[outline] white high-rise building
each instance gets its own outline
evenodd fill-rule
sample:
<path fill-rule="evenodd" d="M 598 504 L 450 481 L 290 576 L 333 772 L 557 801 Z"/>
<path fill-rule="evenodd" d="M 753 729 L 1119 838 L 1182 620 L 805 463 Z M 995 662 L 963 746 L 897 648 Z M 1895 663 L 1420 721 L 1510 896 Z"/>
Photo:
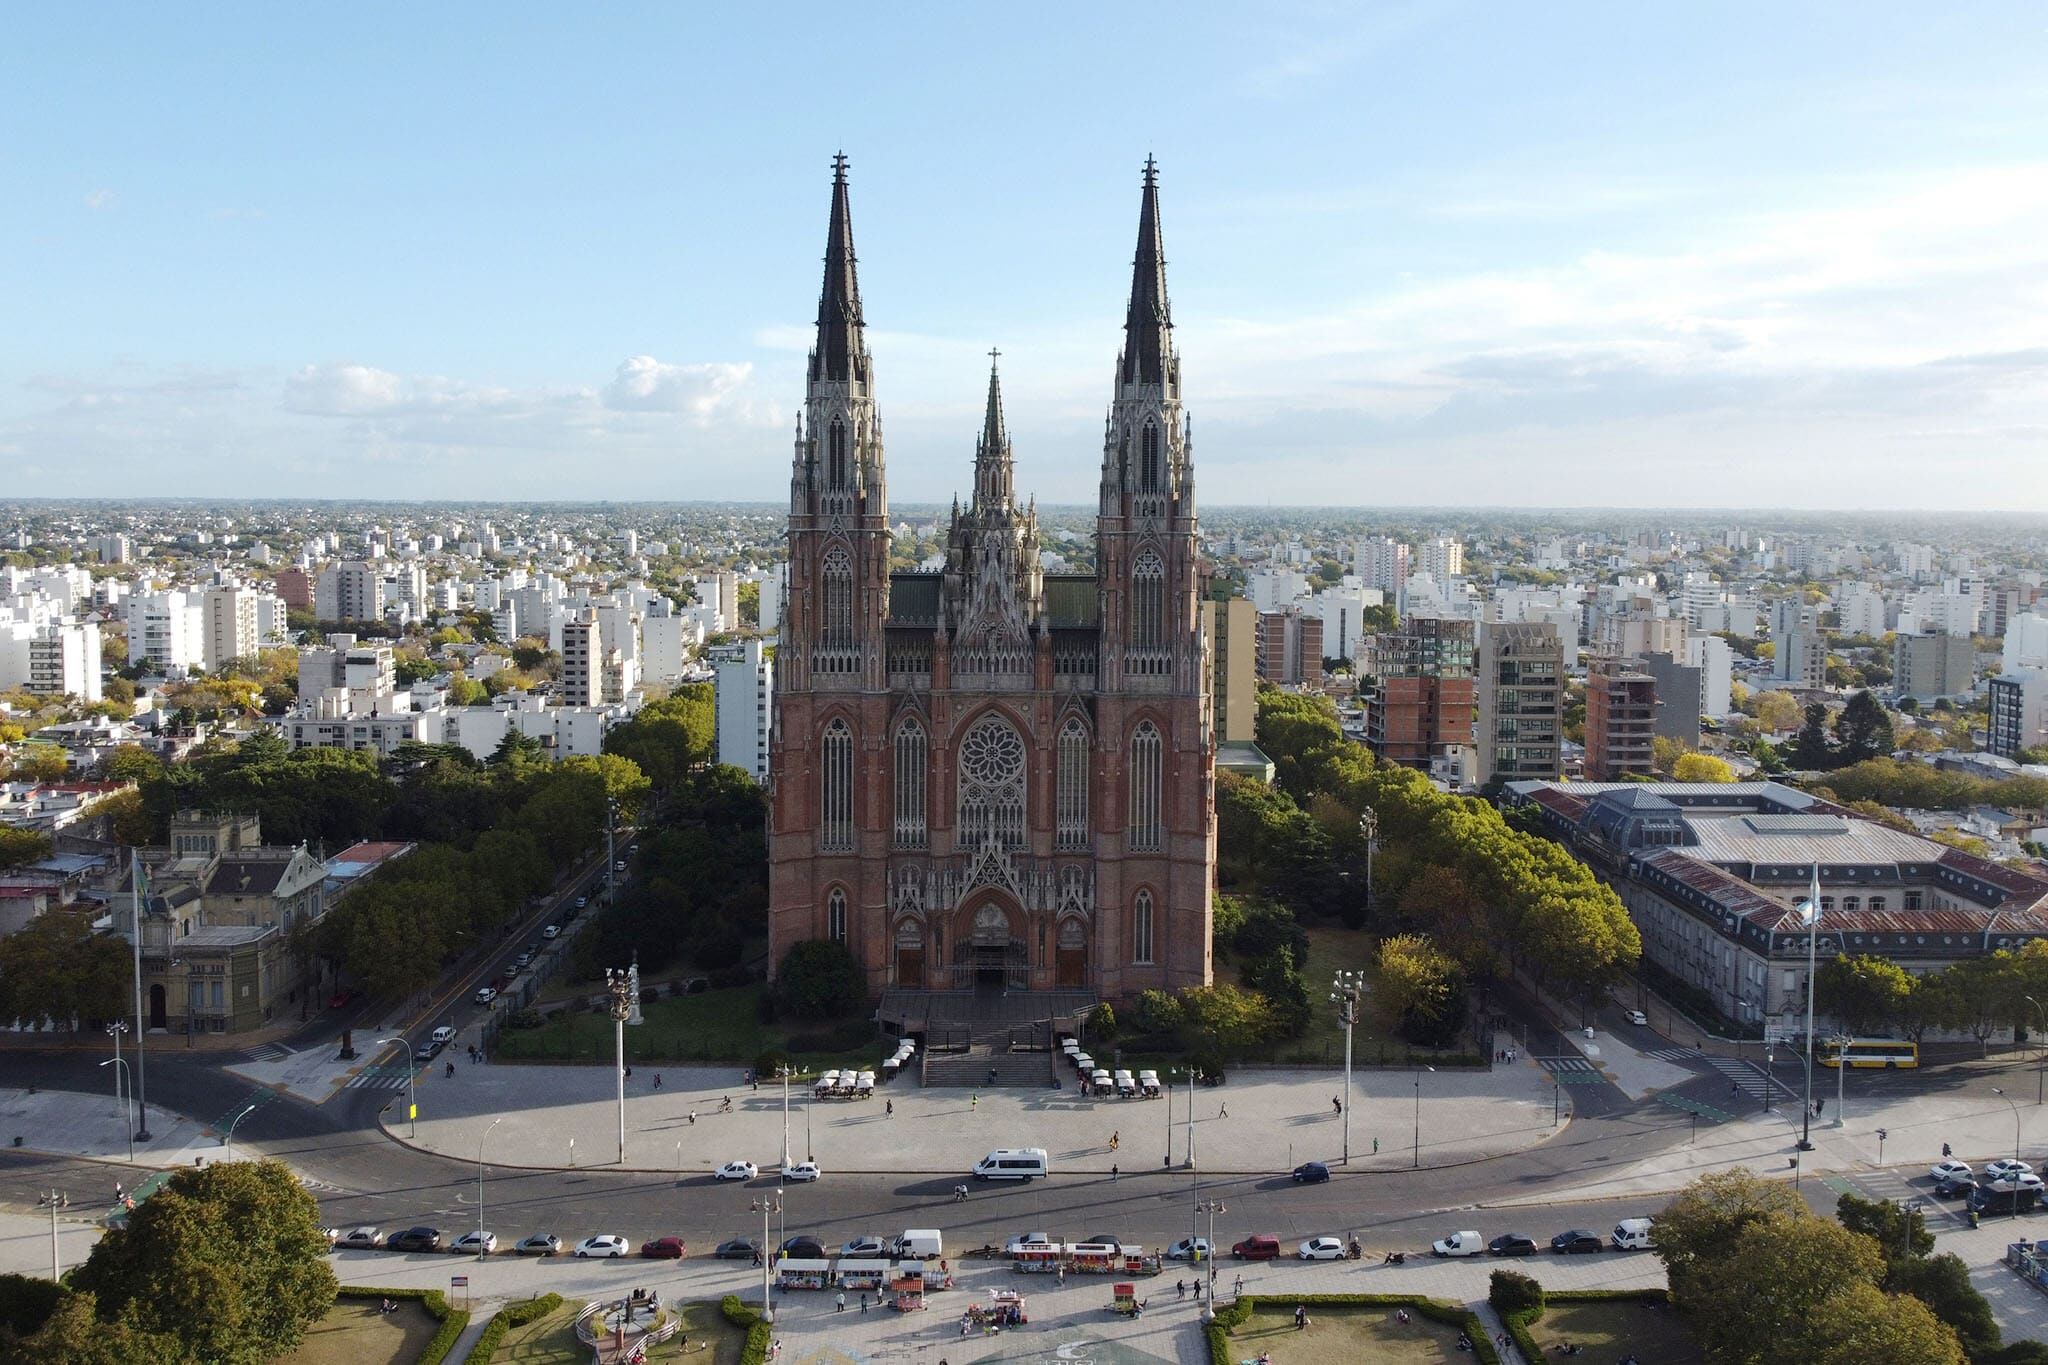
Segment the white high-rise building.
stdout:
<path fill-rule="evenodd" d="M 1692 635 L 1686 640 L 1686 664 L 1700 670 L 1701 714 L 1717 720 L 1726 718 L 1732 710 L 1732 648 L 1726 640 L 1713 635 Z"/>
<path fill-rule="evenodd" d="M 1847 635 L 1879 637 L 1887 630 L 1887 606 L 1883 595 L 1868 584 L 1857 583 L 1845 586 L 1835 598 L 1840 630 Z"/>
<path fill-rule="evenodd" d="M 1246 594 L 1259 612 L 1279 611 L 1291 605 L 1307 593 L 1307 578 L 1301 573 L 1292 569 L 1278 568 L 1266 568 L 1249 572 L 1246 577 Z"/>
<path fill-rule="evenodd" d="M 166 675 L 182 672 L 202 665 L 203 611 L 198 598 L 185 592 L 175 590 L 135 594 L 129 601 L 127 618 L 130 664 L 145 663 L 153 670 Z"/>
<path fill-rule="evenodd" d="M 2036 612 L 2028 612 L 2014 617 L 2009 621 L 2004 638 L 2002 668 L 2006 672 L 2027 668 L 2048 668 L 2048 617 Z"/>
<path fill-rule="evenodd" d="M 714 666 L 717 750 L 717 762 L 742 768 L 760 781 L 766 781 L 769 756 L 769 731 L 773 699 L 773 667 L 760 639 L 751 639 L 711 648 L 706 654 Z"/>
<path fill-rule="evenodd" d="M 1422 544 L 1414 551 L 1412 562 L 1415 571 L 1428 573 L 1438 585 L 1447 585 L 1450 580 L 1463 575 L 1464 546 L 1460 540 L 1449 536 L 1438 536 Z"/>
<path fill-rule="evenodd" d="M 759 612 L 759 629 L 765 633 L 778 632 L 788 578 L 788 563 L 784 561 L 774 565 L 764 572 L 760 585 Z"/>
<path fill-rule="evenodd" d="M 377 565 L 364 561 L 344 561 L 322 570 L 315 581 L 315 616 L 322 621 L 379 620 L 383 615 L 383 577 Z"/>
<path fill-rule="evenodd" d="M 1979 603 L 1972 597 L 1959 592 L 1924 590 L 1908 594 L 1901 602 L 1896 628 L 1901 635 L 1918 635 L 1933 632 L 1966 637 L 1976 630 L 1980 612 Z"/>
<path fill-rule="evenodd" d="M 562 663 L 560 673 L 561 705 L 591 707 L 598 706 L 604 697 L 604 642 L 602 629 L 594 614 L 585 610 L 562 622 Z"/>
<path fill-rule="evenodd" d="M 1360 539 L 1355 545 L 1353 569 L 1365 586 L 1380 589 L 1395 602 L 1397 609 L 1405 610 L 1406 586 L 1410 571 L 1410 551 L 1408 546 L 1389 537 L 1381 536 Z"/>

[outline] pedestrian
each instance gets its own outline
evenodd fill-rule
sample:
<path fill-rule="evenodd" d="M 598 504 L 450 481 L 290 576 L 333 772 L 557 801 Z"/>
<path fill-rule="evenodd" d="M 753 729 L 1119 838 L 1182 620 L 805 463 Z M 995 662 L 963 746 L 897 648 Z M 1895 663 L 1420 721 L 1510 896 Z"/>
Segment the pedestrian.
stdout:
<path fill-rule="evenodd" d="M 653 1088 L 659 1090 L 662 1086 L 662 1078 L 661 1073 L 656 1073 L 653 1082 Z"/>
<path fill-rule="evenodd" d="M 1342 1101 L 1339 1097 L 1333 1096 L 1332 1099 L 1333 1110 L 1336 1114 L 1341 1115 L 1343 1111 Z"/>
<path fill-rule="evenodd" d="M 1178 1300 L 1185 1300 L 1187 1291 L 1185 1281 L 1177 1278 L 1175 1287 Z"/>
<path fill-rule="evenodd" d="M 1372 1151 L 1375 1156 L 1379 1153 L 1379 1141 L 1376 1137 L 1372 1139 Z"/>
<path fill-rule="evenodd" d="M 1110 1150 L 1113 1152 L 1119 1149 L 1120 1143 L 1120 1130 L 1114 1130 L 1109 1142 Z"/>
<path fill-rule="evenodd" d="M 1193 1290 L 1194 1296 L 1197 1303 L 1201 1302 L 1203 1297 L 1203 1281 L 1199 1279 L 1194 1281 Z"/>
<path fill-rule="evenodd" d="M 1298 1304 L 1294 1315 L 1295 1326 L 1297 1331 L 1306 1329 L 1309 1321 L 1305 1306 Z"/>
<path fill-rule="evenodd" d="M 1219 1118 L 1223 1118 L 1227 1119 L 1228 1115 L 1227 1106 L 1227 1102 L 1223 1102 L 1219 1109 Z"/>
<path fill-rule="evenodd" d="M 627 1065 L 624 1070 L 624 1078 L 631 1080 L 633 1073 L 632 1066 Z"/>
<path fill-rule="evenodd" d="M 978 1091 L 971 1095 L 970 1104 L 971 1110 L 978 1109 Z"/>
<path fill-rule="evenodd" d="M 1111 1170 L 1111 1178 L 1113 1183 L 1117 1181 L 1119 1174 L 1119 1169 L 1117 1165 L 1113 1163 Z"/>
<path fill-rule="evenodd" d="M 697 1112 L 693 1109 L 688 1112 L 688 1122 L 693 1127 L 697 1120 Z"/>
<path fill-rule="evenodd" d="M 862 1292 L 860 1296 L 859 1305 L 859 1312 L 864 1315 L 868 1312 L 869 1306 L 869 1297 L 866 1292 Z"/>
<path fill-rule="evenodd" d="M 992 1067 L 988 1069 L 987 1078 L 987 1082 L 992 1088 L 995 1084 L 997 1079 L 997 1068 Z"/>
<path fill-rule="evenodd" d="M 451 1060 L 445 1064 L 445 1076 L 452 1078 L 456 1070 Z"/>
<path fill-rule="evenodd" d="M 1952 1156 L 1952 1150 L 1950 1144 L 1944 1142 L 1941 1149 L 1941 1153 L 1944 1160 Z"/>
<path fill-rule="evenodd" d="M 893 1116 L 893 1099 L 885 1100 L 885 1116 Z"/>
<path fill-rule="evenodd" d="M 835 1312 L 843 1311 L 845 1304 L 845 1296 L 843 1290 L 837 1293 L 835 1301 Z"/>
<path fill-rule="evenodd" d="M 1241 1274 L 1235 1277 L 1233 1287 L 1233 1297 L 1241 1297 L 1243 1282 Z"/>

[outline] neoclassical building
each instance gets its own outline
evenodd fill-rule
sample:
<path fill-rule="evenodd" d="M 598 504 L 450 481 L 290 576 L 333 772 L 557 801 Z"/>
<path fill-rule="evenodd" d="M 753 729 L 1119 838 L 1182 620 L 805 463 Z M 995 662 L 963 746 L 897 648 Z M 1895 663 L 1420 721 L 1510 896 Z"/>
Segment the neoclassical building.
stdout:
<path fill-rule="evenodd" d="M 845 161 L 836 161 L 824 278 L 790 485 L 788 592 L 777 657 L 771 751 L 770 930 L 774 962 L 800 939 L 839 939 L 866 965 L 874 990 L 1083 990 L 1109 998 L 1209 982 L 1215 834 L 1213 733 L 1206 695 L 1193 463 L 1165 281 L 1156 168 L 1146 161 L 1132 290 L 1105 435 L 1093 573 L 1046 573 L 1034 506 L 1019 506 L 997 372 L 992 368 L 968 503 L 954 505 L 942 571 L 891 571 L 882 427 L 857 278 Z"/>

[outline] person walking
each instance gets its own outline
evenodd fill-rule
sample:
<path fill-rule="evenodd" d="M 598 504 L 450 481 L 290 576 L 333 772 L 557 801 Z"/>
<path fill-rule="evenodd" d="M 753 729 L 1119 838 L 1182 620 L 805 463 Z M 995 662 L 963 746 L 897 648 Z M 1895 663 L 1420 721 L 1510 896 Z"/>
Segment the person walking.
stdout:
<path fill-rule="evenodd" d="M 1233 1285 L 1233 1297 L 1242 1297 L 1242 1290 L 1243 1282 L 1241 1274 L 1235 1277 Z"/>
<path fill-rule="evenodd" d="M 885 1100 L 885 1116 L 893 1116 L 893 1099 Z"/>
<path fill-rule="evenodd" d="M 1111 1179 L 1114 1184 L 1118 1179 L 1119 1173 L 1119 1169 L 1117 1165 L 1113 1163 L 1111 1170 Z"/>
<path fill-rule="evenodd" d="M 859 1310 L 862 1315 L 867 1314 L 869 1307 L 869 1297 L 866 1292 L 862 1292 L 860 1296 L 859 1305 Z"/>
<path fill-rule="evenodd" d="M 1334 1096 L 1332 1098 L 1333 1112 L 1341 1116 L 1343 1110 L 1341 1098 Z"/>
<path fill-rule="evenodd" d="M 1221 1104 L 1219 1110 L 1219 1118 L 1228 1119 L 1227 1101 Z"/>
<path fill-rule="evenodd" d="M 1177 1279 L 1175 1287 L 1176 1289 L 1177 1300 L 1185 1300 L 1187 1291 L 1184 1279 Z"/>
<path fill-rule="evenodd" d="M 978 1092 L 971 1094 L 970 1105 L 970 1110 L 978 1109 Z"/>
<path fill-rule="evenodd" d="M 845 1296 L 843 1290 L 837 1293 L 835 1300 L 835 1312 L 843 1311 L 845 1306 Z"/>
<path fill-rule="evenodd" d="M 657 1090 L 661 1088 L 663 1083 L 661 1073 L 656 1073 L 653 1082 L 653 1088 Z"/>
<path fill-rule="evenodd" d="M 688 1112 L 688 1122 L 693 1127 L 697 1120 L 697 1112 L 693 1109 Z"/>
<path fill-rule="evenodd" d="M 1118 1150 L 1120 1143 L 1120 1130 L 1114 1130 L 1109 1141 L 1109 1147 L 1112 1152 Z"/>

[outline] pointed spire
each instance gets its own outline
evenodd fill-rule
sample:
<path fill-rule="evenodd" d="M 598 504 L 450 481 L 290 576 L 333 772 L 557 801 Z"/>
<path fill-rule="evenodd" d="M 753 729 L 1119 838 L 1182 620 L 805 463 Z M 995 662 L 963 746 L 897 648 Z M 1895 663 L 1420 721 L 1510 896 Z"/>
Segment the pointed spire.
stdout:
<path fill-rule="evenodd" d="M 863 321 L 857 278 L 857 261 L 852 236 L 846 156 L 839 154 L 833 158 L 834 176 L 828 241 L 817 323 L 817 341 L 811 357 L 811 379 L 836 382 L 867 381 L 867 359 L 862 332 Z"/>
<path fill-rule="evenodd" d="M 978 440 L 974 484 L 973 510 L 984 515 L 999 512 L 1013 504 L 1013 479 L 1010 443 L 1004 425 L 998 367 L 999 350 L 991 349 L 991 369 L 983 432 Z"/>
<path fill-rule="evenodd" d="M 1120 378 L 1123 383 L 1164 384 L 1171 373 L 1171 319 L 1165 279 L 1165 265 L 1159 215 L 1156 161 L 1148 155 L 1144 169 L 1141 211 Z"/>
<path fill-rule="evenodd" d="M 1000 352 L 993 348 L 990 352 L 991 367 L 983 433 L 981 440 L 984 448 L 996 448 L 1007 444 L 1004 426 L 999 377 L 997 362 Z"/>

